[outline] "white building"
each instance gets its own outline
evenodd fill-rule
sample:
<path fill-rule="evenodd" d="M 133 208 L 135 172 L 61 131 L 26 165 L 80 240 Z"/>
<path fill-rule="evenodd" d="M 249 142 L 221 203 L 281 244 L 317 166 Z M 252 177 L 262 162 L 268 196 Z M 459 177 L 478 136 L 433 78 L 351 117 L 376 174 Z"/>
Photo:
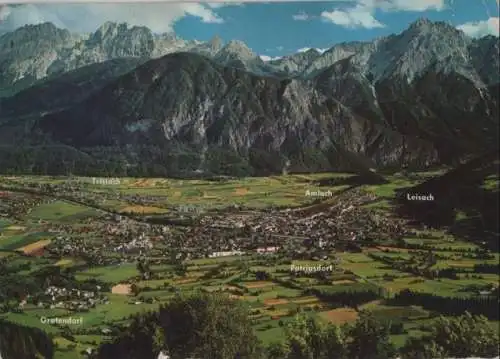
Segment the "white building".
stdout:
<path fill-rule="evenodd" d="M 244 253 L 244 252 L 237 250 L 233 251 L 228 251 L 214 252 L 209 255 L 210 258 L 223 257 L 238 255 L 243 255 Z"/>
<path fill-rule="evenodd" d="M 275 246 L 273 247 L 261 247 L 256 249 L 257 253 L 263 254 L 268 253 L 274 253 L 278 251 L 279 249 L 280 248 Z"/>

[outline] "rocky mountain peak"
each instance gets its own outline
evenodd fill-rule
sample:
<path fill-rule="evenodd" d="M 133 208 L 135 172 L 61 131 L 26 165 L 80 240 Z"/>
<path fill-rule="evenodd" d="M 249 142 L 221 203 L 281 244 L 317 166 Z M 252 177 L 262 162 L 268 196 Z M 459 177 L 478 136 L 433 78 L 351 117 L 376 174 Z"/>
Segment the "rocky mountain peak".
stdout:
<path fill-rule="evenodd" d="M 90 48 L 97 48 L 102 54 L 102 60 L 119 57 L 146 57 L 150 56 L 154 48 L 154 37 L 150 29 L 146 27 L 132 26 L 132 27 L 125 23 L 120 23 L 106 22 L 93 33 L 85 43 L 85 47 Z"/>
<path fill-rule="evenodd" d="M 311 78 L 338 62 L 345 60 L 345 68 L 363 75 L 369 74 L 374 84 L 390 77 L 409 84 L 427 71 L 434 69 L 447 73 L 458 72 L 470 79 L 479 86 L 498 83 L 498 71 L 492 71 L 498 67 L 498 37 L 491 36 L 473 40 L 448 23 L 431 21 L 421 17 L 401 33 L 379 38 L 369 42 L 356 42 L 340 43 L 321 53 L 313 48 L 265 63 L 242 41 L 234 40 L 224 44 L 219 35 L 206 42 L 182 40 L 173 33 L 155 34 L 147 27 L 130 25 L 125 23 L 105 22 L 94 32 L 85 36 L 77 36 L 50 23 L 26 26 L 0 36 L 0 56 L 3 62 L 0 69 L 7 74 L 5 88 L 20 80 L 25 86 L 44 77 L 62 73 L 85 66 L 118 58 L 130 57 L 143 59 L 158 58 L 170 53 L 182 51 L 201 54 L 225 66 L 235 67 L 260 75 Z"/>
<path fill-rule="evenodd" d="M 307 50 L 294 55 L 294 57 L 298 58 L 302 58 L 302 59 L 311 61 L 321 55 L 321 54 L 317 49 L 313 48 Z"/>
<path fill-rule="evenodd" d="M 410 24 L 409 29 L 423 29 L 428 28 L 433 26 L 433 22 L 426 18 L 421 17 L 417 19 L 417 20 Z"/>
<path fill-rule="evenodd" d="M 51 23 L 43 23 L 41 24 L 24 26 L 12 32 L 7 33 L 0 36 L 0 96 L 7 95 L 12 91 L 11 86 L 16 83 L 29 85 L 34 81 L 47 76 L 47 69 L 56 58 L 59 51 L 64 48 L 73 46 L 75 39 L 68 30 L 59 29 Z"/>
<path fill-rule="evenodd" d="M 302 73 L 314 60 L 318 58 L 321 54 L 317 49 L 312 48 L 305 51 L 298 52 L 294 54 L 282 57 L 282 58 L 270 61 L 267 65 L 272 67 L 276 72 L 281 73 L 288 75 L 296 75 Z"/>
<path fill-rule="evenodd" d="M 190 47 L 194 46 L 195 44 L 194 42 L 186 41 L 180 38 L 173 32 L 167 32 L 169 33 L 155 34 L 154 37 L 154 50 L 151 56 L 154 58 L 160 57 L 173 52 L 183 50 Z"/>
<path fill-rule="evenodd" d="M 3 34 L 0 38 L 0 48 L 7 42 L 13 41 L 17 42 L 17 45 L 25 47 L 28 43 L 36 43 L 49 42 L 57 46 L 71 38 L 71 34 L 68 30 L 60 29 L 50 22 L 40 23 L 42 24 L 30 25 L 26 25 L 19 28 L 14 31 Z"/>
<path fill-rule="evenodd" d="M 239 57 L 244 59 L 248 59 L 256 57 L 255 53 L 242 41 L 238 40 L 232 40 L 226 44 L 220 51 L 224 53 L 237 55 Z"/>
<path fill-rule="evenodd" d="M 180 40 L 178 36 L 173 32 L 168 32 L 164 33 L 158 34 L 154 37 L 156 38 L 160 38 L 167 41 L 176 41 Z"/>
<path fill-rule="evenodd" d="M 237 40 L 233 40 L 228 43 L 215 55 L 214 60 L 219 63 L 223 65 L 241 68 L 247 70 L 257 72 L 261 71 L 253 66 L 258 65 L 264 64 L 264 61 L 253 52 L 244 42 Z"/>
<path fill-rule="evenodd" d="M 96 31 L 96 33 L 100 33 L 105 34 L 116 31 L 117 28 L 126 29 L 129 27 L 126 23 L 119 23 L 108 21 L 107 21 L 101 25 Z"/>
<path fill-rule="evenodd" d="M 462 67 L 469 61 L 467 49 L 470 43 L 470 39 L 465 34 L 449 24 L 442 22 L 432 22 L 427 19 L 419 19 L 398 35 L 387 37 L 378 41 L 368 61 L 368 66 L 377 81 L 390 77 L 396 77 L 401 79 L 405 82 L 410 83 L 423 74 L 429 67 L 446 60 L 446 72 L 467 72 Z M 471 74 L 471 79 L 476 76 Z"/>
<path fill-rule="evenodd" d="M 222 39 L 217 35 L 216 34 L 209 42 L 209 46 L 216 52 L 220 51 L 222 49 L 223 45 Z"/>
<path fill-rule="evenodd" d="M 35 24 L 31 24 L 25 25 L 21 27 L 14 31 L 14 33 L 22 33 L 43 34 L 51 34 L 63 32 L 67 32 L 67 30 L 63 30 L 56 27 L 53 23 L 49 22 L 45 22 L 43 23 Z"/>
<path fill-rule="evenodd" d="M 413 37 L 424 36 L 431 34 L 438 34 L 438 33 L 442 36 L 448 36 L 467 37 L 463 32 L 455 27 L 449 23 L 442 21 L 431 21 L 425 18 L 421 18 L 411 24 L 407 29 L 401 33 L 407 35 L 412 35 Z"/>
<path fill-rule="evenodd" d="M 101 26 L 90 36 L 89 41 L 96 42 L 100 42 L 111 41 L 114 39 L 129 37 L 127 38 L 140 37 L 145 37 L 152 38 L 153 36 L 151 31 L 149 28 L 142 26 L 130 26 L 126 23 L 106 22 Z"/>
<path fill-rule="evenodd" d="M 316 48 L 311 48 L 305 51 L 302 52 L 305 54 L 314 54 L 312 55 L 320 54 L 320 50 L 319 52 Z"/>
<path fill-rule="evenodd" d="M 305 70 L 305 74 L 308 76 L 314 75 L 323 69 L 336 63 L 337 62 L 355 55 L 359 56 L 358 62 L 365 63 L 368 52 L 374 47 L 370 43 L 358 42 L 353 42 L 351 43 L 343 43 L 337 44 L 314 59 Z"/>

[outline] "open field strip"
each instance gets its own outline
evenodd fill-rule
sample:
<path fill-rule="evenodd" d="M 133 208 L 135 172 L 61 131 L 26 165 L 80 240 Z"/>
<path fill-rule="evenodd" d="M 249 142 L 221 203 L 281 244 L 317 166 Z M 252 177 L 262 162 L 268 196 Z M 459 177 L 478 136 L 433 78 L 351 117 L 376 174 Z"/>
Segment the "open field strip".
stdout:
<path fill-rule="evenodd" d="M 281 309 L 274 309 L 276 310 L 271 310 L 266 313 L 266 315 L 270 316 L 271 318 L 275 320 L 281 318 L 281 317 L 285 317 L 289 315 L 289 310 Z"/>
<path fill-rule="evenodd" d="M 120 282 L 139 276 L 140 274 L 137 269 L 135 264 L 125 264 L 120 266 L 116 265 L 112 266 L 97 267 L 91 268 L 77 272 L 76 278 L 82 280 L 94 278 L 102 281 L 108 283 L 115 283 Z"/>
<path fill-rule="evenodd" d="M 5 229 L 9 231 L 20 232 L 22 232 L 26 230 L 26 227 L 24 226 L 14 225 L 12 225 L 5 228 Z"/>
<path fill-rule="evenodd" d="M 17 250 L 28 245 L 39 241 L 43 239 L 47 239 L 53 236 L 52 234 L 47 232 L 39 232 L 25 233 L 9 234 L 8 232 L 0 236 L 0 249 L 7 250 Z"/>
<path fill-rule="evenodd" d="M 4 218 L 0 218 L 0 230 L 3 229 L 4 229 L 12 225 L 12 221 L 8 219 Z"/>
<path fill-rule="evenodd" d="M 372 314 L 376 317 L 378 317 L 382 320 L 396 320 L 401 321 L 406 320 L 410 320 L 427 319 L 430 315 L 429 311 L 423 309 L 419 307 L 414 306 L 404 307 L 397 307 L 381 304 L 371 308 Z"/>
<path fill-rule="evenodd" d="M 354 280 L 344 279 L 342 280 L 336 280 L 332 281 L 333 286 L 334 285 L 345 284 L 351 284 L 356 282 Z"/>
<path fill-rule="evenodd" d="M 54 264 L 54 265 L 63 267 L 64 266 L 68 266 L 74 263 L 73 260 L 74 259 L 61 259 Z"/>
<path fill-rule="evenodd" d="M 56 221 L 63 221 L 61 222 L 69 221 L 73 222 L 75 218 L 83 218 L 91 215 L 96 213 L 95 210 L 91 209 L 88 207 L 81 205 L 70 203 L 63 201 L 54 201 L 54 202 L 43 204 L 35 208 L 26 218 L 35 220 Z"/>
<path fill-rule="evenodd" d="M 179 279 L 173 280 L 173 284 L 187 284 L 196 283 L 197 281 L 197 279 L 195 278 L 183 278 Z"/>
<path fill-rule="evenodd" d="M 210 207 L 224 207 L 236 201 L 251 207 L 260 208 L 274 204 L 296 206 L 302 205 L 310 200 L 304 197 L 305 191 L 311 188 L 312 182 L 333 176 L 344 177 L 351 176 L 347 174 L 325 174 L 313 175 L 294 175 L 271 178 L 247 178 L 217 182 L 198 180 L 151 179 L 143 180 L 121 178 L 121 185 L 117 187 L 119 191 L 125 194 L 146 195 L 153 196 L 157 195 L 168 196 L 168 204 L 177 205 L 195 204 Z"/>
<path fill-rule="evenodd" d="M 242 285 L 250 289 L 263 288 L 275 286 L 277 286 L 277 284 L 273 282 L 267 281 L 255 281 L 251 282 L 243 282 Z"/>
<path fill-rule="evenodd" d="M 130 205 L 119 208 L 119 212 L 122 213 L 143 214 L 153 214 L 168 213 L 169 211 L 168 209 L 152 206 L 133 205 Z"/>
<path fill-rule="evenodd" d="M 262 302 L 267 306 L 271 306 L 280 305 L 288 304 L 289 302 L 289 300 L 285 299 L 266 299 Z"/>
<path fill-rule="evenodd" d="M 321 301 L 319 298 L 310 296 L 308 297 L 304 297 L 292 298 L 290 301 L 290 302 L 295 304 L 304 305 L 320 303 Z"/>
<path fill-rule="evenodd" d="M 134 283 L 135 284 L 136 284 L 139 289 L 149 288 L 154 289 L 165 286 L 166 285 L 170 285 L 171 281 L 171 280 L 165 278 L 165 279 L 142 280 Z"/>
<path fill-rule="evenodd" d="M 51 239 L 44 239 L 46 240 L 41 240 L 23 247 L 22 247 L 17 250 L 29 255 L 42 249 L 51 243 Z"/>
<path fill-rule="evenodd" d="M 111 290 L 112 293 L 115 294 L 128 295 L 132 293 L 131 286 L 130 284 L 118 284 L 114 286 L 113 286 Z"/>
<path fill-rule="evenodd" d="M 320 317 L 329 322 L 339 325 L 346 323 L 354 322 L 358 317 L 358 312 L 351 308 L 340 308 L 318 313 Z"/>

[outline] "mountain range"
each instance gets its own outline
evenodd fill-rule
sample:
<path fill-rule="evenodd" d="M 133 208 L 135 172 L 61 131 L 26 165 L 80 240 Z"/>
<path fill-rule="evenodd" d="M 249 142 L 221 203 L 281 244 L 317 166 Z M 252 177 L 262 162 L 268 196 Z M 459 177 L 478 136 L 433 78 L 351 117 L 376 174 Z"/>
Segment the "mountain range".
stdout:
<path fill-rule="evenodd" d="M 498 147 L 499 38 L 491 36 L 473 39 L 446 23 L 419 19 L 401 33 L 367 42 L 339 43 L 323 53 L 313 49 L 265 62 L 242 41 L 234 40 L 225 44 L 217 37 L 208 42 L 186 41 L 172 34 L 154 34 L 147 28 L 106 22 L 93 34 L 73 34 L 49 23 L 25 26 L 0 37 L 0 152 L 0 166 L 11 172 L 25 171 L 51 173 L 72 172 L 119 174 L 166 175 L 197 173 L 243 175 L 281 172 L 285 168 L 291 171 L 349 170 L 366 171 L 383 168 L 428 167 L 437 164 L 454 164 Z"/>

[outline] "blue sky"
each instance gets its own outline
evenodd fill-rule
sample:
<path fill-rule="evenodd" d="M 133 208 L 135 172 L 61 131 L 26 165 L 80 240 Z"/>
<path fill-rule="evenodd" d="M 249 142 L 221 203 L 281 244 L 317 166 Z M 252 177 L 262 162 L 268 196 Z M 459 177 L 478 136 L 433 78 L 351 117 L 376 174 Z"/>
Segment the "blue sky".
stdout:
<path fill-rule="evenodd" d="M 243 41 L 258 54 L 266 57 L 277 57 L 296 52 L 300 49 L 309 48 L 327 49 L 336 43 L 357 40 L 363 41 L 402 31 L 412 22 L 422 17 L 437 21 L 445 21 L 475 37 L 498 33 L 498 0 L 334 0 L 327 2 L 301 1 L 293 2 L 201 3 L 127 3 L 41 4 L 33 3 L 14 6 L 4 5 L 0 8 L 0 31 L 8 31 L 25 24 L 49 21 L 76 32 L 92 32 L 105 21 L 115 21 L 147 26 L 156 32 L 174 31 L 178 36 L 187 39 L 207 40 L 218 34 L 225 42 L 234 39 Z"/>

